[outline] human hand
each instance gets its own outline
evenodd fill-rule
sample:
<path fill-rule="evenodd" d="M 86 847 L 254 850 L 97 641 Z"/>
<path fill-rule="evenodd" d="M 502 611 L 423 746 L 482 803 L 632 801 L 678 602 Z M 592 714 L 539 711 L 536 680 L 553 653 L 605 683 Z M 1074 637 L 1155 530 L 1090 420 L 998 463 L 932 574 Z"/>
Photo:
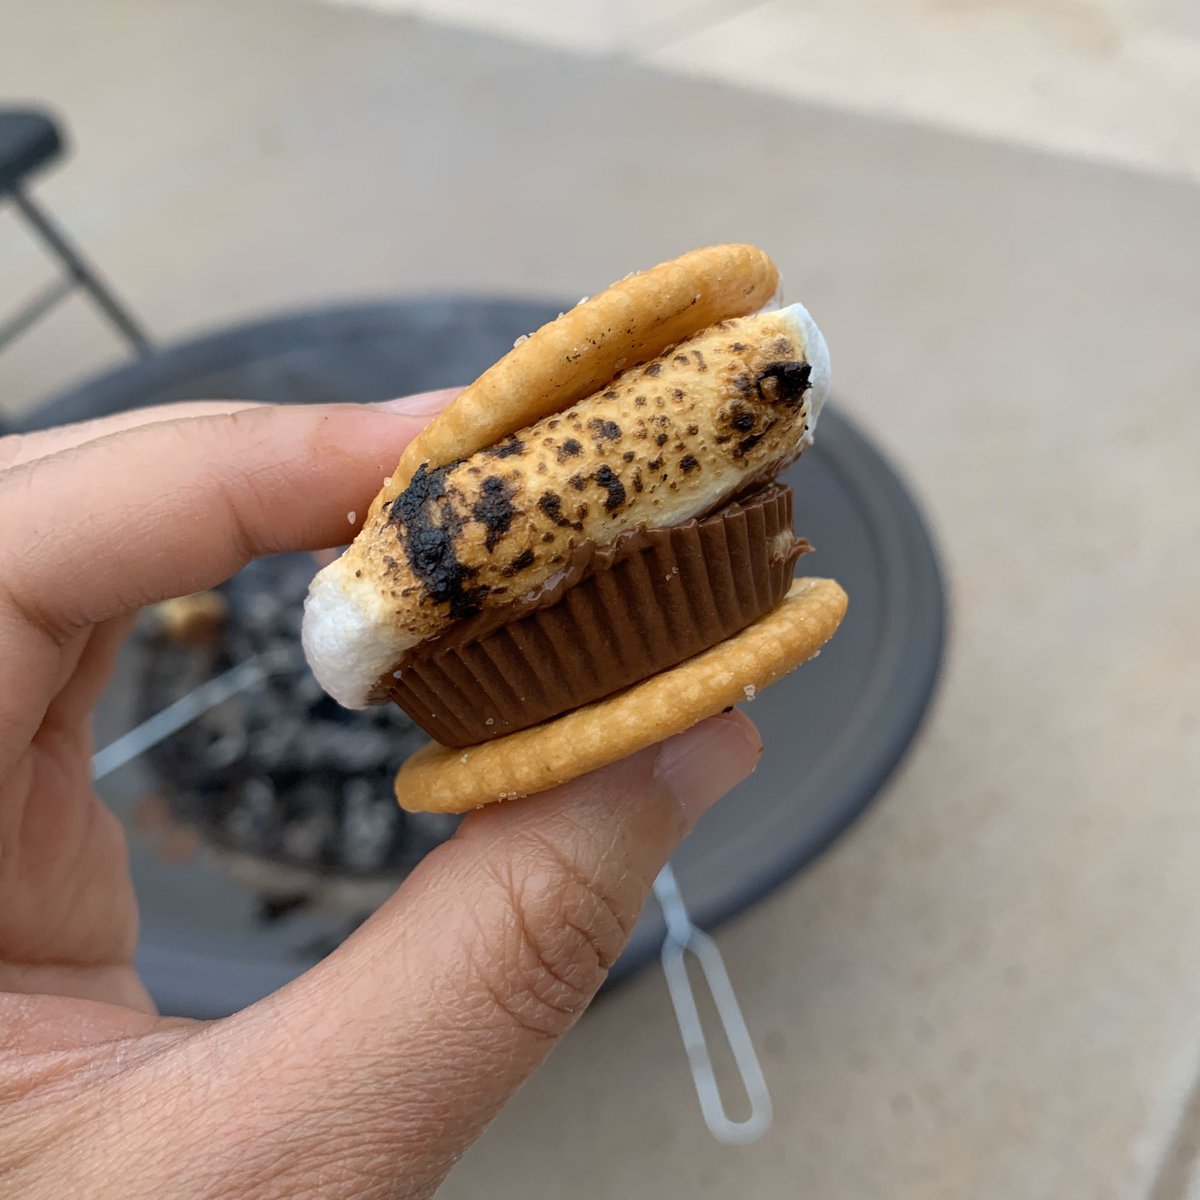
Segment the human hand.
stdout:
<path fill-rule="evenodd" d="M 657 872 L 700 813 L 750 772 L 762 748 L 751 723 L 733 712 L 559 789 L 474 813 L 339 950 L 280 992 L 228 1019 L 206 1023 L 159 1018 L 132 965 L 138 921 L 122 831 L 90 786 L 91 713 L 138 607 L 214 585 L 260 554 L 332 546 L 346 539 L 346 512 L 364 510 L 406 443 L 449 394 L 443 392 L 372 407 L 172 406 L 0 442 L 0 948 L 0 1191 L 11 1196 L 411 1197 L 428 1195 L 478 1133 L 578 1018 L 623 946 Z"/>

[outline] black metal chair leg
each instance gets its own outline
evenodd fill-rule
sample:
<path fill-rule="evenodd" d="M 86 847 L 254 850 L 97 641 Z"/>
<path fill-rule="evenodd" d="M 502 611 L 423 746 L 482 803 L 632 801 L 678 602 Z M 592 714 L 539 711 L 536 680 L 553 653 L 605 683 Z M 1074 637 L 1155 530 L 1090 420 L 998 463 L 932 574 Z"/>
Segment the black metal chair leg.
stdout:
<path fill-rule="evenodd" d="M 88 291 L 94 301 L 114 326 L 140 356 L 152 353 L 153 347 L 148 337 L 131 315 L 118 301 L 83 259 L 66 237 L 34 202 L 20 190 L 12 190 L 8 193 L 25 217 L 64 264 L 71 276 Z"/>

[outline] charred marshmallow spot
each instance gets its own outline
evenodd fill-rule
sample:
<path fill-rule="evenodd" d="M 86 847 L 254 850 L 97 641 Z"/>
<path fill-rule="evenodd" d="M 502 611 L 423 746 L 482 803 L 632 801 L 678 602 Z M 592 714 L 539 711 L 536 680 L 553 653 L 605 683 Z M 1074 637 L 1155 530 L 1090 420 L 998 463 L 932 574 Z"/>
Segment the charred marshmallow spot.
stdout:
<path fill-rule="evenodd" d="M 731 408 L 729 413 L 728 422 L 731 428 L 740 433 L 748 433 L 753 429 L 756 423 L 756 415 L 753 409 L 747 404 L 735 403 Z"/>
<path fill-rule="evenodd" d="M 623 505 L 626 499 L 626 492 L 623 484 L 616 474 L 606 463 L 596 470 L 594 477 L 596 483 L 607 491 L 607 496 L 603 505 L 607 511 L 612 512 Z"/>
<path fill-rule="evenodd" d="M 799 406 L 811 385 L 812 368 L 808 362 L 792 360 L 772 362 L 759 371 L 754 384 L 763 403 L 793 409 Z"/>
<path fill-rule="evenodd" d="M 486 531 L 485 540 L 486 549 L 491 552 L 510 527 L 515 514 L 515 509 L 512 501 L 515 491 L 514 486 L 500 476 L 492 475 L 482 481 L 480 494 L 472 509 L 472 518 L 483 525 Z"/>
<path fill-rule="evenodd" d="M 430 471 L 427 463 L 420 466 L 409 485 L 392 503 L 389 522 L 397 527 L 397 534 L 412 572 L 435 603 L 448 604 L 451 618 L 457 619 L 477 613 L 490 589 L 485 585 L 468 587 L 468 582 L 478 575 L 478 569 L 459 562 L 456 543 L 465 523 L 454 510 L 446 483 L 447 474 L 460 464 L 456 462 Z"/>
<path fill-rule="evenodd" d="M 588 427 L 592 432 L 596 442 L 599 446 L 602 442 L 618 440 L 621 436 L 621 427 L 614 421 L 607 419 L 593 418 L 588 421 Z"/>
<path fill-rule="evenodd" d="M 500 570 L 502 575 L 510 578 L 514 575 L 532 566 L 536 557 L 532 549 L 527 549 Z"/>
<path fill-rule="evenodd" d="M 498 459 L 505 459 L 521 453 L 524 449 L 524 443 L 514 434 L 504 441 L 483 451 L 486 456 Z"/>
<path fill-rule="evenodd" d="M 545 516 L 558 526 L 578 530 L 582 530 L 582 526 L 578 521 L 573 522 L 563 514 L 561 497 L 551 492 L 546 492 L 538 499 L 538 507 Z"/>

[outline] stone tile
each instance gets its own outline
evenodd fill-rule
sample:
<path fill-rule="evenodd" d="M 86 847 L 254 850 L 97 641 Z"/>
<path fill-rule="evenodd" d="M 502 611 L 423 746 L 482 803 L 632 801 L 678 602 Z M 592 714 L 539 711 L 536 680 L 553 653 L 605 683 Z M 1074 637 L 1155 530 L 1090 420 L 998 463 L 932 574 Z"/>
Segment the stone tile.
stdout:
<path fill-rule="evenodd" d="M 1140 12 L 1148 12 L 1156 28 L 1168 35 L 1180 35 L 1195 40 L 1200 39 L 1200 9 L 1190 0 L 1152 0 L 1147 4 L 1139 0 L 1128 0 L 1131 6 L 1136 5 Z"/>
<path fill-rule="evenodd" d="M 1029 0 L 1001 4 L 991 0 L 804 0 L 769 0 L 683 34 L 651 55 L 651 60 L 665 66 L 778 93 L 1099 158 L 1157 171 L 1200 177 L 1200 38 L 1194 26 L 1196 6 L 1153 7 L 1142 0 Z"/>
<path fill-rule="evenodd" d="M 1189 0 L 821 0 L 577 0 L 516 0 L 499 6 L 486 0 L 331 0 L 398 14 L 414 14 L 549 45 L 595 53 L 623 53 L 638 59 L 779 94 L 891 115 L 1161 172 L 1200 175 L 1200 10 Z"/>
<path fill-rule="evenodd" d="M 625 0 L 574 0 L 570 4 L 557 0 L 511 0 L 498 4 L 485 0 L 332 0 L 333 3 L 359 5 L 381 13 L 417 16 L 557 47 L 598 52 L 610 51 L 619 45 L 627 19 Z"/>
<path fill-rule="evenodd" d="M 745 7 L 754 0 L 570 0 L 507 0 L 502 5 L 489 0 L 325 0 L 329 3 L 360 6 L 391 15 L 418 16 L 482 31 L 497 33 L 545 45 L 596 53 L 627 53 L 637 55 L 648 47 Z"/>
<path fill-rule="evenodd" d="M 636 266 L 708 240 L 743 237 L 768 246 L 829 334 L 840 400 L 915 480 L 942 539 L 955 602 L 951 645 L 940 700 L 918 748 L 875 811 L 818 867 L 719 935 L 775 1090 L 777 1127 L 760 1146 L 737 1152 L 710 1144 L 699 1122 L 663 986 L 652 973 L 604 1001 L 456 1170 L 445 1196 L 674 1194 L 868 1197 L 1144 1197 L 1171 1143 L 1200 1061 L 1200 824 L 1198 820 L 1200 678 L 1193 668 L 1200 571 L 1195 545 L 1200 211 L 1197 188 L 659 73 L 609 59 L 553 53 L 359 9 L 258 0 L 212 5 L 115 0 L 100 14 L 59 0 L 17 9 L 0 61 L 11 91 L 55 96 L 76 129 L 78 154 L 42 191 L 152 327 L 166 336 L 286 306 L 373 293 L 464 289 L 577 296 Z M 96 350 L 67 325 L 21 362 L 0 358 L 0 391 L 49 388 L 64 369 L 87 369 Z M 25 282 L 39 266 L 34 250 L 0 235 L 0 279 Z"/>
<path fill-rule="evenodd" d="M 1200 1077 L 1193 1084 L 1192 1090 L 1183 1107 L 1174 1134 L 1161 1159 L 1156 1177 L 1146 1200 L 1198 1200 L 1200 1196 Z"/>

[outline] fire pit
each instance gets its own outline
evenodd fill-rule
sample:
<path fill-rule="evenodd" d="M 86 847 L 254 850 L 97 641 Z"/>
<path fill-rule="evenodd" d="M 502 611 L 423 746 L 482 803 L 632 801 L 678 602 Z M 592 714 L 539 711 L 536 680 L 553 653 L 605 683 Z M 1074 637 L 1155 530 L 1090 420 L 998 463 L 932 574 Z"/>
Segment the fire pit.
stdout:
<path fill-rule="evenodd" d="M 339 909 L 356 920 L 368 914 L 427 852 L 453 832 L 457 819 L 434 814 L 404 814 L 394 802 L 391 783 L 399 764 L 428 738 L 394 705 L 351 713 L 326 696 L 308 670 L 298 649 L 303 600 L 314 564 L 308 555 L 280 555 L 255 562 L 214 592 L 173 602 L 144 614 L 136 636 L 141 662 L 135 705 L 139 719 L 150 718 L 236 664 L 256 658 L 281 664 L 261 681 L 202 714 L 176 734 L 146 751 L 159 782 L 141 815 L 142 825 L 175 830 L 174 845 L 190 830 L 228 870 L 261 897 L 263 918 L 271 921 L 300 908 Z"/>
<path fill-rule="evenodd" d="M 453 819 L 402 814 L 391 797 L 391 774 L 424 738 L 397 709 L 348 714 L 323 696 L 298 656 L 299 604 L 315 566 L 306 555 L 262 559 L 207 597 L 146 614 L 95 717 L 100 747 L 232 666 L 270 659 L 267 677 L 231 697 L 99 783 L 101 793 L 129 830 L 132 873 L 143 912 L 139 967 L 162 1010 L 183 1015 L 212 1016 L 232 1011 L 279 987 L 332 949 L 453 826 Z M 840 416 L 835 398 L 822 420 L 819 443 L 785 479 L 795 488 L 796 526 L 817 547 L 812 569 L 841 580 L 853 600 L 836 641 L 820 659 L 772 688 L 751 709 L 768 749 L 761 766 L 730 800 L 710 811 L 673 860 L 679 886 L 699 924 L 713 925 L 767 893 L 817 855 L 869 802 L 908 747 L 931 695 L 942 647 L 942 585 L 929 535 L 907 490 L 868 441 Z M 293 315 L 200 338 L 96 379 L 40 410 L 29 429 L 177 399 L 241 398 L 275 402 L 368 401 L 468 380 L 502 355 L 516 338 L 556 314 L 562 304 L 437 298 L 365 305 Z M 661 914 L 651 905 L 610 977 L 617 980 L 656 956 L 664 935 Z"/>

